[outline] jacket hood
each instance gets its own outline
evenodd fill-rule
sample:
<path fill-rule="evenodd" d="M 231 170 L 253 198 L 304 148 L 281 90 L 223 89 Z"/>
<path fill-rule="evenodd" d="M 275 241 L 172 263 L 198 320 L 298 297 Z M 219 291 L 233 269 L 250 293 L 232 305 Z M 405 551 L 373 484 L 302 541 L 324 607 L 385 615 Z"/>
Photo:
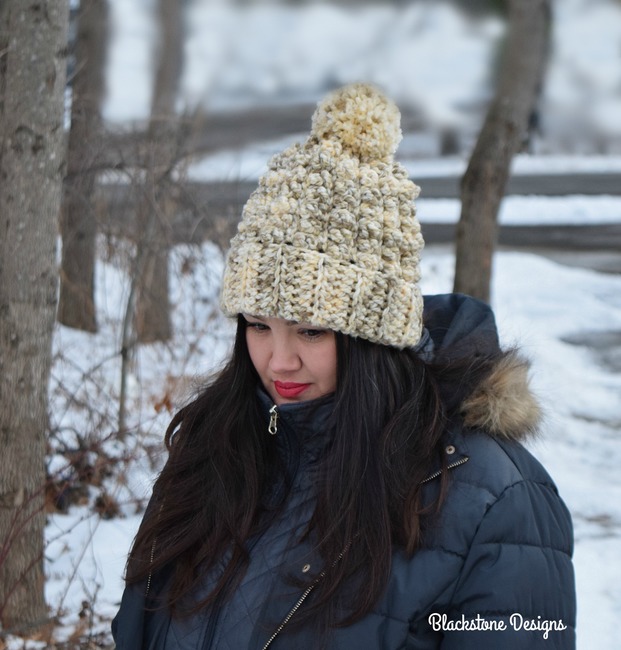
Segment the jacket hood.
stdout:
<path fill-rule="evenodd" d="M 495 359 L 491 370 L 474 388 L 462 402 L 459 409 L 465 425 L 470 428 L 482 429 L 493 436 L 506 439 L 521 440 L 535 433 L 541 419 L 541 408 L 529 385 L 529 362 L 515 350 L 501 351 L 493 312 L 486 303 L 461 294 L 425 296 L 424 322 L 436 355 L 442 353 L 443 358 L 485 357 Z"/>

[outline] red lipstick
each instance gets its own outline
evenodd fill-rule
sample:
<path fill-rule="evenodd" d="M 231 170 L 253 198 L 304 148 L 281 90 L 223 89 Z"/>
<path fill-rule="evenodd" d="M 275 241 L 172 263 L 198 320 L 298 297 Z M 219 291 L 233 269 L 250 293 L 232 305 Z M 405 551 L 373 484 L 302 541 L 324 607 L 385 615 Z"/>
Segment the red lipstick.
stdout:
<path fill-rule="evenodd" d="M 286 382 L 275 381 L 274 384 L 276 390 L 281 397 L 288 398 L 292 398 L 296 397 L 306 390 L 311 384 L 306 383 Z"/>

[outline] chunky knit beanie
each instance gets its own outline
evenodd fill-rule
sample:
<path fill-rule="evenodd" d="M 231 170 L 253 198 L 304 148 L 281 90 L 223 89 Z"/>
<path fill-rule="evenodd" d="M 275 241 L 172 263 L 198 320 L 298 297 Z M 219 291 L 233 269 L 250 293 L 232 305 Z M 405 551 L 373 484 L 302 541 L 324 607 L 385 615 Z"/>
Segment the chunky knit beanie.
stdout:
<path fill-rule="evenodd" d="M 419 285 L 419 255 L 424 245 L 413 202 L 420 190 L 408 177 L 407 172 L 393 157 L 401 137 L 400 114 L 396 106 L 377 89 L 365 84 L 353 84 L 333 92 L 319 105 L 313 117 L 311 134 L 304 144 L 297 144 L 272 158 L 268 170 L 245 205 L 236 236 L 232 239 L 224 274 L 221 305 L 228 317 L 240 313 L 305 322 L 375 342 L 401 348 L 416 345 L 421 338 L 423 305 Z"/>

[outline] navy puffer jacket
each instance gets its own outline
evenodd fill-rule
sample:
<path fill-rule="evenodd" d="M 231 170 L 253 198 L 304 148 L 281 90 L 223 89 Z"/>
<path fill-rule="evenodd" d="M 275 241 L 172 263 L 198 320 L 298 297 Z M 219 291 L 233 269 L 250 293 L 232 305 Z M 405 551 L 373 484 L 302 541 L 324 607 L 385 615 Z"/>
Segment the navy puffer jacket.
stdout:
<path fill-rule="evenodd" d="M 328 650 L 454 650 L 573 649 L 575 645 L 575 589 L 571 558 L 573 544 L 571 518 L 549 475 L 520 442 L 538 421 L 538 407 L 528 389 L 527 366 L 518 356 L 508 355 L 463 406 L 464 421 L 447 429 L 444 442 L 451 482 L 439 519 L 428 533 L 425 546 L 410 557 L 395 548 L 390 579 L 384 595 L 369 615 L 352 625 L 334 630 L 324 641 Z M 282 455 L 295 477 L 285 510 L 265 533 L 251 541 L 251 563 L 238 589 L 229 600 L 189 619 L 171 619 L 165 610 L 147 611 L 154 598 L 166 592 L 166 576 L 154 576 L 147 596 L 145 584 L 128 586 L 112 628 L 119 650 L 272 649 L 312 650 L 320 646 L 311 629 L 294 629 L 287 617 L 305 603 L 301 590 L 292 587 L 287 575 L 316 576 L 322 569 L 310 547 L 292 543 L 304 530 L 313 509 L 317 462 L 326 444 L 324 422 L 331 407 L 331 399 L 324 399 L 308 418 L 310 404 L 280 406 L 279 442 Z M 432 350 L 450 346 L 470 353 L 485 352 L 498 345 L 493 315 L 487 306 L 462 295 L 426 297 L 424 319 L 432 341 L 420 353 L 431 356 Z M 422 498 L 432 500 L 438 488 L 440 469 L 431 467 Z M 211 579 L 206 577 L 205 590 L 210 589 Z"/>

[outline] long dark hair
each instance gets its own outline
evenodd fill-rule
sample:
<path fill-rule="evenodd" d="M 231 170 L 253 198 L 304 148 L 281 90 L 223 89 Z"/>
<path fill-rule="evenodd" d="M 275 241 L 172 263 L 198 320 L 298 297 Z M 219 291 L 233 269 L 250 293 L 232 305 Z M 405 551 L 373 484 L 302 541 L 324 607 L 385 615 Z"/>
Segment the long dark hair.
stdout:
<path fill-rule="evenodd" d="M 389 576 L 392 552 L 395 544 L 411 555 L 423 544 L 426 521 L 439 509 L 445 494 L 447 472 L 443 472 L 433 501 L 422 503 L 421 486 L 435 463 L 444 463 L 440 438 L 470 387 L 489 371 L 492 359 L 480 357 L 474 360 L 440 358 L 429 365 L 413 350 L 391 348 L 337 333 L 337 388 L 333 404 L 331 450 L 322 466 L 316 503 L 305 536 L 313 540 L 324 563 L 325 577 L 316 586 L 313 600 L 298 621 L 312 617 L 324 627 L 349 624 L 367 614 L 383 592 Z M 225 558 L 227 566 L 212 591 L 192 611 L 209 605 L 232 592 L 243 576 L 248 560 L 246 543 L 265 519 L 264 495 L 280 465 L 274 443 L 265 433 L 265 419 L 256 396 L 260 381 L 249 358 L 245 334 L 245 320 L 240 316 L 231 360 L 198 397 L 175 415 L 164 437 L 170 456 L 155 485 L 152 500 L 138 532 L 128 561 L 127 582 L 135 583 L 165 570 L 173 570 L 166 605 L 180 612 L 185 597 L 200 585 L 206 573 Z M 343 588 L 351 581 L 364 581 L 364 589 Z"/>

